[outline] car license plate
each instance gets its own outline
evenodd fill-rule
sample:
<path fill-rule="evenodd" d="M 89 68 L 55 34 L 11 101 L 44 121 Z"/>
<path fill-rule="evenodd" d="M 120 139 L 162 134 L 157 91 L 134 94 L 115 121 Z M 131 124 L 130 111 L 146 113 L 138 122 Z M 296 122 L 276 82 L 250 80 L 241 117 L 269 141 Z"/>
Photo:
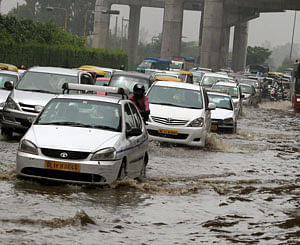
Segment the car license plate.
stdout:
<path fill-rule="evenodd" d="M 162 134 L 177 135 L 178 135 L 178 131 L 176 130 L 162 129 L 159 128 L 158 131 L 158 133 Z"/>
<path fill-rule="evenodd" d="M 211 130 L 215 131 L 219 128 L 218 127 L 217 125 L 211 125 Z"/>
<path fill-rule="evenodd" d="M 69 163 L 62 162 L 48 161 L 46 159 L 45 164 L 45 168 L 49 169 L 62 170 L 70 171 L 75 172 L 80 172 L 80 166 L 79 164 Z"/>

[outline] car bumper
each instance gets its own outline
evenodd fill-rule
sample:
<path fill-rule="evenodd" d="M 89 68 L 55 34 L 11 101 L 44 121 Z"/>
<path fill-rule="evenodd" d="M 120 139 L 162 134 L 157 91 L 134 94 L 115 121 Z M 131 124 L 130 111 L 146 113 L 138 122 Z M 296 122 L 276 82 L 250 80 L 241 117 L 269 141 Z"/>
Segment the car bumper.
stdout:
<path fill-rule="evenodd" d="M 79 184 L 105 185 L 110 184 L 117 179 L 122 160 L 106 161 L 99 161 L 77 160 L 65 160 L 53 158 L 45 157 L 38 155 L 34 155 L 22 152 L 17 152 L 17 160 L 16 164 L 17 168 L 17 175 L 20 176 L 55 181 Z M 76 168 L 66 170 L 57 169 L 52 169 L 45 167 L 48 161 L 54 162 L 58 164 L 72 164 L 72 166 L 77 166 L 77 171 Z"/>
<path fill-rule="evenodd" d="M 38 114 L 34 113 L 25 113 L 20 111 L 14 110 L 9 111 L 4 109 L 2 112 L 0 119 L 0 124 L 1 122 L 2 127 L 9 128 L 18 129 L 24 131 L 25 131 L 30 127 L 32 123 L 35 119 Z"/>
<path fill-rule="evenodd" d="M 234 130 L 235 125 L 234 125 L 235 123 L 234 122 L 230 123 L 225 123 L 221 120 L 213 120 L 212 118 L 211 127 L 211 131 L 217 132 L 220 131 Z"/>
<path fill-rule="evenodd" d="M 150 139 L 165 142 L 181 144 L 192 146 L 196 146 L 203 147 L 205 144 L 205 138 L 207 133 L 205 129 L 205 127 L 178 127 L 156 124 L 157 123 L 148 122 L 147 124 L 147 128 L 150 138 Z M 165 133 L 165 134 L 159 132 L 159 129 L 170 130 L 175 131 L 178 133 L 176 135 L 174 134 Z"/>

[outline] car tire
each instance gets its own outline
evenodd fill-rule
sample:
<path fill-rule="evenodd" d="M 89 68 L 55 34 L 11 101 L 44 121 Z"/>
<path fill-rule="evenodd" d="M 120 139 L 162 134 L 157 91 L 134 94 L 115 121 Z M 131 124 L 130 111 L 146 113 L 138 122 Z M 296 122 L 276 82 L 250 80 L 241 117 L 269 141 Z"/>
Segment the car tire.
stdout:
<path fill-rule="evenodd" d="M 123 160 L 119 170 L 118 176 L 118 180 L 122 180 L 123 179 L 127 176 L 126 167 L 126 162 L 127 161 Z"/>
<path fill-rule="evenodd" d="M 12 138 L 13 134 L 13 130 L 9 128 L 2 128 L 1 131 L 1 135 L 5 138 L 7 139 Z"/>

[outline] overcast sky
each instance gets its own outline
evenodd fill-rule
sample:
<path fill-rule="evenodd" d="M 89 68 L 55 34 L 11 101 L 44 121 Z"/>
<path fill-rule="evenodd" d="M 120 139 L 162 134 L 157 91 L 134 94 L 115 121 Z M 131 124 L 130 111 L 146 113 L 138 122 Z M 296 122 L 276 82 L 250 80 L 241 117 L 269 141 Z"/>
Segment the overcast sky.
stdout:
<path fill-rule="evenodd" d="M 249 32 L 249 45 L 252 46 L 256 45 L 260 46 L 263 42 L 270 41 L 273 47 L 291 42 L 293 22 L 294 18 L 294 10 L 281 13 L 273 13 L 263 14 L 258 18 L 250 21 Z M 151 8 L 142 8 L 141 21 L 140 28 L 143 40 L 151 41 L 151 37 L 156 36 L 162 31 L 163 9 Z M 199 36 L 200 12 L 194 11 L 184 11 L 183 35 L 185 41 L 197 41 Z M 128 18 L 129 14 L 129 6 L 113 5 L 111 9 L 120 9 L 120 14 L 118 17 L 119 21 L 118 22 L 119 28 L 121 28 L 121 17 Z M 16 6 L 17 1 L 21 3 L 25 1 L 19 0 L 2 0 L 1 8 L 1 12 L 5 13 L 11 8 Z M 294 42 L 296 43 L 300 43 L 300 32 L 298 31 L 300 27 L 300 13 L 298 12 L 296 24 L 296 28 Z M 115 16 L 111 16 L 111 28 L 113 28 L 115 24 Z"/>

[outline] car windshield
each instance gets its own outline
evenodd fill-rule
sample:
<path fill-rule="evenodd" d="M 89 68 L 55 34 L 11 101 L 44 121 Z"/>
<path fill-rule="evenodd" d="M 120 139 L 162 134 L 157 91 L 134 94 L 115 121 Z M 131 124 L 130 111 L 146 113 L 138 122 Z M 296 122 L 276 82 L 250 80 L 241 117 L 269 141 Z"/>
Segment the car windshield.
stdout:
<path fill-rule="evenodd" d="M 144 85 L 145 89 L 145 91 L 147 91 L 149 87 L 149 81 L 150 80 L 137 77 L 125 76 L 113 76 L 110 81 L 109 84 L 109 86 L 114 87 L 120 87 L 126 89 L 128 89 L 130 93 L 133 93 L 133 88 L 135 84 L 139 83 Z"/>
<path fill-rule="evenodd" d="M 152 66 L 153 62 L 146 60 L 145 60 L 138 66 L 142 68 L 148 69 L 152 68 Z"/>
<path fill-rule="evenodd" d="M 241 92 L 245 94 L 252 94 L 253 90 L 252 92 L 252 87 L 250 86 L 248 86 L 240 84 Z"/>
<path fill-rule="evenodd" d="M 102 129 L 121 132 L 121 114 L 120 105 L 104 102 L 84 100 L 58 99 L 53 99 L 45 108 L 43 112 L 40 115 L 35 124 L 40 125 L 58 125 L 91 128 Z"/>
<path fill-rule="evenodd" d="M 228 81 L 228 79 L 220 77 L 208 76 L 204 76 L 202 81 L 201 85 L 210 87 L 214 84 L 219 81 L 226 81 L 224 82 Z"/>
<path fill-rule="evenodd" d="M 218 95 L 212 94 L 208 94 L 209 102 L 216 104 L 217 109 L 218 108 L 230 110 L 233 110 L 232 104 L 230 98 L 227 96 Z"/>
<path fill-rule="evenodd" d="M 200 92 L 200 90 L 193 90 L 173 87 L 157 86 L 153 86 L 147 95 L 149 100 L 149 103 L 180 107 L 196 109 L 202 109 L 203 107 L 202 96 Z"/>
<path fill-rule="evenodd" d="M 8 74 L 0 73 L 0 89 L 4 89 L 4 83 L 7 81 L 13 81 L 11 82 L 16 83 L 18 78 L 17 75 L 12 75 Z"/>
<path fill-rule="evenodd" d="M 62 85 L 65 83 L 78 83 L 78 79 L 77 76 L 64 75 L 51 73 L 37 72 L 29 71 L 24 74 L 24 75 L 18 84 L 17 83 L 16 89 L 28 91 L 32 91 L 48 93 L 57 94 L 62 93 Z"/>
<path fill-rule="evenodd" d="M 212 89 L 218 90 L 225 91 L 233 98 L 238 98 L 238 87 L 229 86 L 223 85 L 214 85 L 213 84 Z"/>

